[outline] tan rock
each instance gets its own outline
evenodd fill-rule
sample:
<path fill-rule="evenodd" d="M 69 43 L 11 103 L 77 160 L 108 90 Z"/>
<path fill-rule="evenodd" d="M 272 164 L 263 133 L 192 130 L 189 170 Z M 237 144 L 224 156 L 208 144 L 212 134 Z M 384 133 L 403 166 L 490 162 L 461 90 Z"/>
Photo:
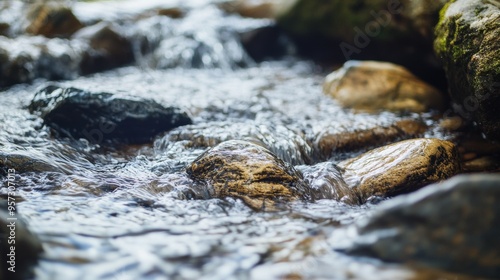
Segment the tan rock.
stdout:
<path fill-rule="evenodd" d="M 220 8 L 229 13 L 236 13 L 244 17 L 255 18 L 275 18 L 280 11 L 287 8 L 294 4 L 289 0 L 232 0 L 230 1 L 221 2 L 219 5 Z"/>
<path fill-rule="evenodd" d="M 30 22 L 26 30 L 29 33 L 36 35 L 42 35 L 48 37 L 69 37 L 75 32 L 83 27 L 83 25 L 73 13 L 70 8 L 57 3 L 46 3 L 40 2 L 31 6 L 28 12 L 28 19 Z"/>
<path fill-rule="evenodd" d="M 442 109 L 444 106 L 444 98 L 442 93 L 432 86 L 424 82 L 415 76 L 403 67 L 391 63 L 371 61 L 347 61 L 343 67 L 332 73 L 327 76 L 323 86 L 324 93 L 333 97 L 344 107 L 367 111 L 380 111 L 384 110 L 397 111 L 423 112 L 433 109 Z"/>
<path fill-rule="evenodd" d="M 239 198 L 254 209 L 267 210 L 274 210 L 277 200 L 286 201 L 299 197 L 299 188 L 301 188 L 302 181 L 298 174 L 292 167 L 287 165 L 268 150 L 256 144 L 250 142 L 238 140 L 231 140 L 222 143 L 208 150 L 198 158 L 187 168 L 187 172 L 193 179 L 204 181 L 213 189 L 209 190 L 213 196 L 221 198 L 229 196 Z"/>
<path fill-rule="evenodd" d="M 382 196 L 391 196 L 416 190 L 428 184 L 446 179 L 460 172 L 461 168 L 460 162 L 457 150 L 454 144 L 448 141 L 436 139 L 412 139 L 381 147 L 370 151 L 355 158 L 343 161 L 339 163 L 339 167 L 345 169 L 344 178 L 346 183 L 359 191 L 361 195 L 365 199 L 373 195 Z"/>
<path fill-rule="evenodd" d="M 393 141 L 417 137 L 418 136 L 427 130 L 427 126 L 422 122 L 411 120 L 402 120 L 390 126 L 381 126 L 369 129 L 338 133 L 324 133 L 317 138 L 315 142 L 315 147 L 322 158 L 328 158 L 333 155 L 334 152 L 347 152 L 354 151 L 373 146 L 386 144 Z"/>

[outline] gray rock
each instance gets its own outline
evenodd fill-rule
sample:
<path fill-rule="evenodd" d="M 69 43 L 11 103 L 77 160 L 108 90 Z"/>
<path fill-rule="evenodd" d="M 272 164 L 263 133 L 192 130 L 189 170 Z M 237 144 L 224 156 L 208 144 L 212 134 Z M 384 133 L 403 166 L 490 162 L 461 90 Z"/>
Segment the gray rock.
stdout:
<path fill-rule="evenodd" d="M 500 39 L 500 3 L 495 0 L 459 0 L 450 2 L 442 11 L 440 21 L 436 29 L 436 36 L 434 47 L 438 57 L 442 60 L 447 76 L 449 87 L 449 92 L 454 103 L 454 108 L 462 117 L 476 122 L 485 134 L 491 139 L 500 140 L 500 116 L 497 111 L 500 105 Z"/>
<path fill-rule="evenodd" d="M 352 254 L 373 256 L 388 261 L 412 263 L 462 273 L 483 277 L 499 279 L 500 273 L 500 175 L 460 175 L 441 183 L 431 185 L 409 195 L 403 196 L 384 202 L 368 220 L 358 223 L 358 241 L 346 251 Z"/>
<path fill-rule="evenodd" d="M 31 113 L 38 112 L 46 124 L 55 130 L 59 136 L 78 138 L 84 138 L 95 144 L 111 141 L 133 144 L 146 143 L 159 133 L 167 131 L 179 126 L 193 123 L 187 113 L 175 107 L 165 107 L 151 100 L 146 100 L 130 97 L 117 97 L 110 93 L 94 93 L 74 88 L 62 88 L 50 85 L 37 92 L 29 107 Z"/>

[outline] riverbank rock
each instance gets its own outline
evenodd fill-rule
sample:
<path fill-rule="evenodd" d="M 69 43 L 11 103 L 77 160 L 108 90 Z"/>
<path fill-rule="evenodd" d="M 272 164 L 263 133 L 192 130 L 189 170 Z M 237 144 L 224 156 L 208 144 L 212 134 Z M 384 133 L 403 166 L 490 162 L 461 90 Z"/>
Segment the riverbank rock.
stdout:
<path fill-rule="evenodd" d="M 95 144 L 99 144 L 110 141 L 128 144 L 135 144 L 146 143 L 159 133 L 170 130 L 176 127 L 193 123 L 187 113 L 176 107 L 165 107 L 152 100 L 147 100 L 130 97 L 119 97 L 106 92 L 95 93 L 75 88 L 61 88 L 57 86 L 51 85 L 42 89 L 36 93 L 29 107 L 31 113 L 38 112 L 46 124 L 56 131 L 57 135 L 62 137 L 83 138 Z"/>
<path fill-rule="evenodd" d="M 72 36 L 72 39 L 78 39 L 89 43 L 90 48 L 84 53 L 80 64 L 81 74 L 85 75 L 86 74 L 93 73 L 125 65 L 134 62 L 134 55 L 131 42 L 117 31 L 115 27 L 108 23 L 101 22 L 92 26 L 86 27 L 80 30 Z"/>
<path fill-rule="evenodd" d="M 78 30 L 83 27 L 82 23 L 78 20 L 69 7 L 59 4 L 61 3 L 40 1 L 28 7 L 29 11 L 28 12 L 27 17 L 30 22 L 26 30 L 29 33 L 35 35 L 42 35 L 50 38 L 55 37 L 68 37 Z"/>
<path fill-rule="evenodd" d="M 346 251 L 352 254 L 373 256 L 387 261 L 412 263 L 497 280 L 500 276 L 500 225 L 500 175 L 462 175 L 450 179 L 444 182 L 426 187 L 415 193 L 393 199 L 381 204 L 372 217 L 358 224 L 359 237 L 357 243 Z"/>
<path fill-rule="evenodd" d="M 360 193 L 361 197 L 365 200 L 371 196 L 392 196 L 416 190 L 428 184 L 446 179 L 458 173 L 461 169 L 459 157 L 457 150 L 454 144 L 447 141 L 436 139 L 411 139 L 374 149 L 355 158 L 346 160 L 339 163 L 339 167 L 345 170 L 344 177 L 346 183 Z"/>
<path fill-rule="evenodd" d="M 204 148 L 213 147 L 225 141 L 232 140 L 237 140 L 256 141 L 262 143 L 265 147 L 282 160 L 292 165 L 309 164 L 312 162 L 312 149 L 304 139 L 297 133 L 289 129 L 282 125 L 269 124 L 265 124 L 254 122 L 230 122 L 222 121 L 196 124 L 182 127 L 171 131 L 163 138 L 154 144 L 159 149 L 164 149 L 173 142 L 182 142 L 185 147 L 190 148 Z"/>
<path fill-rule="evenodd" d="M 497 111 L 500 105 L 500 39 L 500 4 L 496 1 L 472 0 L 458 0 L 452 2 L 443 9 L 440 21 L 436 29 L 435 50 L 438 56 L 442 61 L 445 68 L 449 86 L 449 92 L 453 101 L 455 111 L 465 118 L 476 122 L 486 135 L 488 137 L 495 140 L 500 140 L 500 116 Z"/>
<path fill-rule="evenodd" d="M 332 73 L 327 76 L 324 83 L 323 88 L 324 93 L 333 97 L 343 106 L 349 108 L 366 111 L 381 111 L 386 110 L 397 111 L 423 112 L 433 109 L 442 109 L 445 103 L 443 94 L 435 88 L 419 79 L 403 67 L 391 63 L 370 61 L 350 61 L 345 63 L 343 67 Z"/>
<path fill-rule="evenodd" d="M 208 150 L 194 161 L 187 169 L 189 176 L 196 180 L 206 182 L 213 197 L 223 198 L 228 196 L 242 199 L 250 208 L 261 210 L 275 210 L 276 203 L 280 201 L 288 201 L 299 198 L 303 193 L 303 183 L 297 172 L 262 146 L 247 141 L 231 140 L 222 143 Z"/>
<path fill-rule="evenodd" d="M 423 134 L 427 130 L 427 126 L 423 123 L 418 121 L 408 119 L 396 122 L 395 124 L 388 126 L 380 126 L 370 129 L 356 130 L 345 132 L 334 132 L 326 131 L 317 136 L 313 141 L 313 146 L 322 159 L 328 159 L 336 155 L 340 152 L 352 152 L 371 147 L 384 145 L 394 141 L 417 137 Z"/>
<path fill-rule="evenodd" d="M 41 243 L 39 239 L 29 231 L 26 224 L 15 210 L 8 210 L 8 201 L 4 200 L 0 200 L 0 255 L 0 278 L 17 280 L 24 279 L 31 279 L 33 276 L 33 271 L 32 267 L 38 262 L 38 257 L 43 251 Z M 10 264 L 11 258 L 8 254 L 14 254 L 14 262 Z M 14 265 L 15 272 L 7 270 Z M 15 221 L 8 218 L 17 218 Z M 12 247 L 14 247 L 15 251 L 11 251 Z M 15 239 L 15 244 L 11 242 Z"/>

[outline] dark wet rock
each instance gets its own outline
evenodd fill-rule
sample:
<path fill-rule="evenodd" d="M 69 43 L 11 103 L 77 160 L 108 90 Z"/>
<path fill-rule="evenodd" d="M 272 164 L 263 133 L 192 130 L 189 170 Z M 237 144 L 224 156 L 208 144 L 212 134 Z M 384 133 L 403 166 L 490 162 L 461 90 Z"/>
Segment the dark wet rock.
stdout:
<path fill-rule="evenodd" d="M 241 41 L 244 48 L 251 58 L 258 62 L 264 61 L 266 59 L 276 59 L 282 57 L 290 52 L 291 52 L 291 43 L 280 28 L 274 25 L 270 25 L 248 31 L 241 34 Z"/>
<path fill-rule="evenodd" d="M 98 23 L 98 24 L 84 28 L 80 30 L 71 37 L 74 39 L 80 39 L 88 42 L 90 46 L 90 49 L 86 51 L 82 59 L 80 67 L 82 74 L 87 74 L 109 69 L 128 64 L 134 61 L 134 55 L 131 42 L 117 31 L 115 27 L 107 23 Z"/>
<path fill-rule="evenodd" d="M 15 280 L 20 279 L 31 279 L 33 276 L 33 266 L 38 262 L 38 258 L 43 251 L 41 243 L 37 237 L 30 232 L 22 218 L 15 210 L 10 211 L 8 207 L 10 206 L 6 200 L 1 200 L 0 203 L 0 258 L 0 279 L 11 279 Z M 14 254 L 14 263 L 9 263 L 12 257 L 8 254 Z M 8 270 L 13 264 L 15 272 L 13 272 Z M 17 218 L 16 220 L 12 220 L 12 218 Z"/>
<path fill-rule="evenodd" d="M 176 19 L 184 17 L 185 13 L 187 12 L 182 9 L 177 7 L 173 7 L 169 8 L 161 8 L 157 10 L 157 14 L 161 16 L 165 16 Z"/>
<path fill-rule="evenodd" d="M 301 172 L 304 181 L 310 190 L 310 195 L 313 200 L 328 199 L 332 199 L 351 204 L 357 204 L 361 202 L 354 190 L 347 185 L 343 178 L 341 169 L 331 162 L 325 162 L 310 166 L 296 166 L 297 170 Z"/>
<path fill-rule="evenodd" d="M 369 129 L 357 130 L 345 132 L 335 132 L 326 131 L 319 135 L 313 140 L 314 146 L 321 158 L 327 159 L 341 152 L 353 152 L 368 148 L 382 145 L 399 140 L 402 140 L 417 137 L 421 135 L 427 130 L 427 126 L 422 122 L 411 120 L 401 120 L 390 126 L 380 126 Z"/>
<path fill-rule="evenodd" d="M 457 149 L 453 143 L 447 141 L 436 139 L 411 139 L 374 149 L 355 158 L 346 160 L 339 163 L 339 167 L 345 170 L 344 175 L 345 182 L 357 191 L 364 200 L 369 197 L 374 195 L 379 196 L 392 196 L 413 191 L 431 183 L 446 179 L 456 174 L 461 171 L 461 167 Z"/>
<path fill-rule="evenodd" d="M 500 275 L 500 224 L 500 175 L 461 175 L 440 183 L 426 187 L 415 193 L 390 200 L 382 204 L 370 218 L 358 224 L 359 240 L 347 251 L 352 254 L 373 256 L 390 262 L 404 262 L 421 265 L 493 279 L 498 279 Z"/>
<path fill-rule="evenodd" d="M 41 156 L 33 155 L 20 151 L 11 153 L 1 152 L 0 150 L 0 173 L 6 175 L 8 169 L 15 169 L 17 173 L 34 172 L 62 172 L 58 167 L 54 166 L 42 158 Z"/>
<path fill-rule="evenodd" d="M 424 82 L 415 76 L 403 67 L 391 63 L 370 61 L 350 61 L 345 63 L 343 67 L 332 73 L 327 76 L 323 86 L 325 94 L 332 96 L 344 107 L 367 111 L 381 111 L 385 110 L 396 111 L 423 112 L 433 109 L 443 109 L 445 100 L 442 93 L 432 86 Z"/>
<path fill-rule="evenodd" d="M 198 124 L 182 127 L 169 132 L 165 137 L 155 143 L 158 149 L 164 149 L 172 142 L 177 142 L 182 141 L 185 147 L 192 148 L 202 148 L 213 147 L 227 140 L 243 140 L 256 141 L 260 142 L 280 159 L 293 165 L 304 164 L 309 164 L 313 161 L 312 154 L 312 149 L 300 134 L 289 129 L 283 125 L 267 124 L 266 125 L 254 122 L 209 122 L 211 123 Z"/>
<path fill-rule="evenodd" d="M 441 19 L 436 29 L 436 39 L 434 45 L 437 55 L 442 60 L 447 76 L 449 87 L 449 92 L 454 103 L 454 108 L 456 112 L 466 119 L 475 121 L 488 137 L 495 140 L 500 140 L 500 117 L 498 110 L 500 103 L 500 40 L 500 4 L 496 1 L 474 0 L 459 0 L 451 2 L 443 9 Z"/>
<path fill-rule="evenodd" d="M 59 3 L 53 2 L 44 2 L 39 2 L 29 6 L 27 17 L 30 22 L 26 30 L 29 33 L 35 35 L 41 35 L 52 38 L 53 37 L 68 37 L 78 30 L 83 27 L 82 23 L 77 19 L 69 7 L 64 6 Z"/>
<path fill-rule="evenodd" d="M 228 196 L 242 199 L 247 204 L 254 209 L 267 210 L 275 210 L 276 202 L 293 200 L 305 195 L 303 183 L 297 172 L 262 146 L 247 141 L 231 140 L 222 143 L 210 149 L 200 156 L 187 168 L 187 172 L 193 179 L 206 182 L 213 197 L 223 198 Z"/>
<path fill-rule="evenodd" d="M 9 24 L 4 22 L 0 22 L 0 36 L 7 36 L 9 33 L 10 26 Z"/>
<path fill-rule="evenodd" d="M 165 107 L 151 100 L 146 100 L 130 97 L 117 97 L 110 93 L 94 93 L 75 88 L 62 88 L 50 85 L 37 92 L 29 107 L 31 113 L 38 112 L 46 124 L 55 130 L 59 136 L 78 138 L 84 138 L 96 144 L 108 141 L 117 141 L 123 143 L 146 143 L 159 133 L 170 130 L 181 125 L 191 124 L 191 119 L 185 112 L 175 107 Z"/>
<path fill-rule="evenodd" d="M 486 156 L 470 159 L 472 160 L 464 161 L 463 166 L 464 171 L 467 172 L 496 172 L 500 171 L 500 156 L 496 155 L 498 156 Z"/>

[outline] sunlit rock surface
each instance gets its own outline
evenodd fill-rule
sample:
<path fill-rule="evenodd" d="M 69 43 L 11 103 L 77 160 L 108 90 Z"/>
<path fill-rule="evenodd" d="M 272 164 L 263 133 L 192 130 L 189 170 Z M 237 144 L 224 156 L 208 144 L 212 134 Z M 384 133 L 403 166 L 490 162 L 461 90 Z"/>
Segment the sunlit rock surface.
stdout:
<path fill-rule="evenodd" d="M 485 134 L 493 140 L 500 140 L 500 117 L 498 110 L 500 103 L 500 39 L 500 3 L 496 1 L 474 0 L 462 0 L 450 2 L 442 11 L 440 23 L 436 28 L 436 38 L 434 44 L 435 50 L 442 62 L 446 71 L 449 87 L 449 93 L 454 103 L 453 108 L 460 115 L 465 118 L 476 122 Z"/>
<path fill-rule="evenodd" d="M 323 88 L 325 94 L 329 95 L 336 99 L 339 103 L 348 108 L 370 111 L 379 111 L 386 110 L 404 112 L 423 112 L 433 109 L 443 109 L 445 105 L 444 95 L 435 88 L 419 79 L 403 67 L 393 64 L 385 62 L 367 61 L 349 61 L 343 65 L 343 67 L 328 75 L 325 80 Z"/>
<path fill-rule="evenodd" d="M 428 186 L 415 193 L 396 198 L 380 205 L 369 219 L 358 223 L 358 239 L 347 251 L 353 254 L 374 256 L 388 261 L 413 263 L 493 279 L 500 277 L 500 241 L 498 237 L 500 233 L 500 175 L 478 175 L 458 176 L 444 182 Z"/>
<path fill-rule="evenodd" d="M 364 199 L 368 198 L 373 195 L 382 196 L 391 196 L 415 190 L 428 184 L 446 179 L 458 173 L 461 169 L 458 153 L 454 144 L 450 142 L 437 139 L 411 139 L 375 149 L 370 151 L 355 158 L 346 160 L 339 163 L 339 167 L 345 170 L 344 177 L 347 184 L 359 191 Z"/>
<path fill-rule="evenodd" d="M 222 198 L 227 196 L 240 198 L 252 208 L 264 210 L 274 210 L 276 200 L 290 201 L 304 194 L 303 182 L 296 171 L 263 147 L 246 141 L 236 140 L 231 140 L 222 143 L 204 153 L 187 168 L 187 172 L 193 179 L 206 181 L 208 187 L 213 189 L 213 196 Z"/>
<path fill-rule="evenodd" d="M 124 143 L 147 143 L 160 132 L 164 132 L 179 126 L 193 123 L 190 117 L 180 109 L 175 107 L 164 107 L 151 100 L 142 100 L 134 97 L 126 98 L 117 97 L 110 93 L 94 93 L 74 88 L 62 88 L 55 86 L 47 86 L 36 93 L 30 105 L 30 109 L 32 113 L 38 112 L 46 124 L 55 130 L 60 137 L 84 138 L 93 143 L 100 144 L 109 141 L 114 141 Z"/>

